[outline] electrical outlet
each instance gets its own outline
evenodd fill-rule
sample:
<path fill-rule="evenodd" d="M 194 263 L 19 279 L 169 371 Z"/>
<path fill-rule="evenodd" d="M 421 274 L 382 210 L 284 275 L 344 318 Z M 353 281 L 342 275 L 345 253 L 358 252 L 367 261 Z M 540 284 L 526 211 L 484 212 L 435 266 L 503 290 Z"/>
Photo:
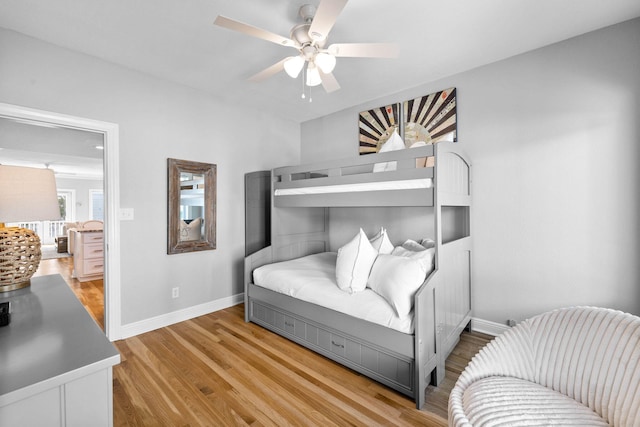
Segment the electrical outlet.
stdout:
<path fill-rule="evenodd" d="M 172 298 L 178 298 L 179 296 L 179 287 L 176 287 L 172 288 Z"/>

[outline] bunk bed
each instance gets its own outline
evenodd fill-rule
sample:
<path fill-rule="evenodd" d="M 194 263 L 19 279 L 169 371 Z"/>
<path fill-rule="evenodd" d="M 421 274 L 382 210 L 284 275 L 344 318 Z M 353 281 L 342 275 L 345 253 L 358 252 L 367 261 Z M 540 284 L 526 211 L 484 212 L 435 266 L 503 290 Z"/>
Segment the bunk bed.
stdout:
<path fill-rule="evenodd" d="M 443 143 L 340 160 L 277 168 L 271 172 L 271 244 L 245 257 L 245 321 L 253 322 L 346 366 L 414 399 L 418 409 L 424 405 L 426 387 L 430 382 L 437 385 L 445 376 L 445 360 L 458 341 L 460 333 L 469 325 L 471 314 L 471 235 L 469 222 L 471 203 L 471 163 L 457 143 Z M 253 273 L 258 267 L 326 252 L 334 252 L 357 227 L 372 230 L 386 226 L 396 245 L 407 239 L 419 239 L 429 232 L 435 242 L 435 256 L 433 269 L 413 296 L 412 330 L 403 332 L 265 288 L 254 283 Z M 428 157 L 435 157 L 434 167 L 421 167 Z M 395 167 L 378 167 L 390 164 Z"/>

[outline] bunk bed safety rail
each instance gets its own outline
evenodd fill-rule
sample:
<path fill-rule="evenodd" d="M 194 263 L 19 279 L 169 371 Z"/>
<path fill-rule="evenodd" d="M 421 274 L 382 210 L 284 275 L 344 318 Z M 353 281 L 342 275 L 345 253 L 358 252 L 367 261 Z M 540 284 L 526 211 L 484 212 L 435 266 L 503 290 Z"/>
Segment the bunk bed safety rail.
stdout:
<path fill-rule="evenodd" d="M 355 158 L 335 160 L 306 165 L 282 167 L 273 170 L 274 205 L 278 207 L 325 206 L 367 206 L 374 205 L 382 199 L 385 206 L 433 206 L 433 185 L 434 167 L 418 167 L 429 157 L 433 157 L 434 149 L 432 145 L 422 147 L 368 155 Z M 395 170 L 374 173 L 374 165 L 395 162 Z"/>
<path fill-rule="evenodd" d="M 434 145 L 428 145 L 409 149 L 392 151 L 388 152 L 371 154 L 354 157 L 332 160 L 308 164 L 281 167 L 274 169 L 274 175 L 282 177 L 281 182 L 294 181 L 298 179 L 313 179 L 318 177 L 315 173 L 330 176 L 347 176 L 352 174 L 365 173 L 372 173 L 372 166 L 377 163 L 381 163 L 393 161 L 398 161 L 397 169 L 415 168 L 415 161 L 424 157 L 432 157 L 434 154 Z"/>

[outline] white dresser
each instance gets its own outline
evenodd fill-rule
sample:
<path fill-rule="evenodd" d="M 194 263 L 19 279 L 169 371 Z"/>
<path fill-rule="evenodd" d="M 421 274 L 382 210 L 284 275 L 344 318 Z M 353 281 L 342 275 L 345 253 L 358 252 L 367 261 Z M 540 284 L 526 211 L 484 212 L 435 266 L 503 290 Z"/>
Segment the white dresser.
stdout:
<path fill-rule="evenodd" d="M 79 280 L 80 282 L 102 278 L 104 270 L 104 235 L 103 230 L 87 230 L 79 229 L 74 233 L 75 237 L 74 248 L 74 268 L 73 277 Z"/>
<path fill-rule="evenodd" d="M 30 287 L 11 292 L 0 294 L 0 301 L 12 301 L 11 324 L 0 328 L 0 426 L 36 427 L 61 426 L 111 426 L 113 422 L 113 388 L 112 367 L 120 362 L 120 354 L 82 305 L 60 275 L 51 275 L 32 278 Z"/>

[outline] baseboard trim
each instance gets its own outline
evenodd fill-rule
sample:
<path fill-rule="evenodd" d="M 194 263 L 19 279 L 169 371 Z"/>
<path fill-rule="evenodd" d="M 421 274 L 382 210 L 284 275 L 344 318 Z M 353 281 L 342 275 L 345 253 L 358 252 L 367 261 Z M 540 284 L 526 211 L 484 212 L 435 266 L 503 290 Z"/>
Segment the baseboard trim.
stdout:
<path fill-rule="evenodd" d="M 227 308 L 244 302 L 244 292 L 230 297 L 223 298 L 169 313 L 140 321 L 121 326 L 121 339 L 125 339 L 177 323 Z"/>
<path fill-rule="evenodd" d="M 184 309 L 125 325 L 121 327 L 121 339 L 125 339 L 197 317 L 237 305 L 244 302 L 244 293 L 242 293 Z M 497 336 L 510 329 L 510 327 L 502 324 L 473 317 L 471 319 L 471 330 L 493 336 Z"/>
<path fill-rule="evenodd" d="M 478 332 L 493 336 L 498 336 L 511 328 L 509 326 L 494 322 L 486 320 L 475 318 L 471 318 L 471 329 Z"/>

